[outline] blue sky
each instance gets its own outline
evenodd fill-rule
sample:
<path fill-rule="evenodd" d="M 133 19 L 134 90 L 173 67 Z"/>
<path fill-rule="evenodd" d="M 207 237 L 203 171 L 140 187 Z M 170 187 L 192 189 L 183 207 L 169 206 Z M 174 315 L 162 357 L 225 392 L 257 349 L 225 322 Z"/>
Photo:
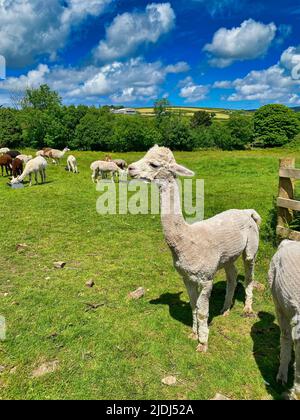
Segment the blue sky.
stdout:
<path fill-rule="evenodd" d="M 129 106 L 150 106 L 157 97 L 167 97 L 173 105 L 217 107 L 240 109 L 252 109 L 267 103 L 284 103 L 291 106 L 300 106 L 300 2 L 293 0 L 262 1 L 258 0 L 171 0 L 167 1 L 135 0 L 27 0 L 3 0 L 0 4 L 0 55 L 5 57 L 7 64 L 7 79 L 0 81 L 0 104 L 9 104 L 12 95 L 18 94 L 28 87 L 46 83 L 59 92 L 66 104 L 86 103 L 91 105 L 118 104 Z"/>

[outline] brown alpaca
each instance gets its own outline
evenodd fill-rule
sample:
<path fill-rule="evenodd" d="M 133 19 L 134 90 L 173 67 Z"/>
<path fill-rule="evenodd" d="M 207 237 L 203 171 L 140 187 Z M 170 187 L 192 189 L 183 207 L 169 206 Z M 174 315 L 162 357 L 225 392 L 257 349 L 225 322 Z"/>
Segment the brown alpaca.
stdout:
<path fill-rule="evenodd" d="M 1 156 L 0 157 L 0 164 L 2 172 L 2 176 L 4 176 L 4 167 L 6 170 L 6 176 L 11 175 L 11 171 L 12 159 L 9 155 L 5 154 Z"/>
<path fill-rule="evenodd" d="M 23 172 L 23 161 L 17 158 L 13 160 L 12 165 L 12 174 L 15 179 L 17 176 L 21 176 Z"/>

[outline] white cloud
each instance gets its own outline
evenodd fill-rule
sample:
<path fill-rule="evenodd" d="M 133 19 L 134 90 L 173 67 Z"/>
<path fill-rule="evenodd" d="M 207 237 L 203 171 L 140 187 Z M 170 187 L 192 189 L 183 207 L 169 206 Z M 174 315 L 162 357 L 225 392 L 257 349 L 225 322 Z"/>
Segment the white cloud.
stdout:
<path fill-rule="evenodd" d="M 154 99 L 160 94 L 161 87 L 170 73 L 187 71 L 188 65 L 180 62 L 176 64 L 167 66 L 163 66 L 161 62 L 147 63 L 141 57 L 124 62 L 114 62 L 100 67 L 94 66 L 89 66 L 83 69 L 69 68 L 55 66 L 51 68 L 47 65 L 40 65 L 34 70 L 29 72 L 25 75 L 18 77 L 10 77 L 1 83 L 0 95 L 13 91 L 22 91 L 29 87 L 37 87 L 42 84 L 47 83 L 53 89 L 59 92 L 68 103 L 94 103 L 108 101 L 122 103 L 138 101 L 146 101 Z"/>
<path fill-rule="evenodd" d="M 107 29 L 106 34 L 106 39 L 101 41 L 99 45 L 94 52 L 95 58 L 101 61 L 112 61 L 123 57 L 127 57 L 137 51 L 140 45 L 150 43 L 156 43 L 161 36 L 169 32 L 174 26 L 176 17 L 170 3 L 149 4 L 144 12 L 125 13 L 116 17 L 112 23 Z"/>
<path fill-rule="evenodd" d="M 193 3 L 199 3 L 204 5 L 213 18 L 214 16 L 222 14 L 223 15 L 226 11 L 230 13 L 239 10 L 243 8 L 247 2 L 247 0 L 238 0 L 240 1 L 234 0 L 192 0 Z M 186 3 L 186 0 L 183 2 Z"/>
<path fill-rule="evenodd" d="M 180 97 L 184 98 L 186 103 L 191 103 L 200 101 L 206 99 L 207 95 L 209 92 L 210 88 L 209 86 L 201 85 L 196 85 L 191 77 L 187 77 L 185 80 L 181 81 L 179 85 L 181 88 L 180 93 Z"/>
<path fill-rule="evenodd" d="M 44 0 L 0 0 L 0 51 L 6 58 L 9 66 L 24 66 L 32 63 L 41 56 L 45 55 L 53 59 L 56 57 L 57 52 L 64 47 L 73 26 L 81 23 L 89 16 L 97 16 L 101 14 L 106 6 L 114 0 L 89 0 L 87 3 L 80 0 L 67 0 L 64 2 L 60 0 L 55 0 L 47 1 L 46 5 Z"/>
<path fill-rule="evenodd" d="M 231 82 L 227 81 L 221 82 L 216 82 L 214 85 L 215 88 L 231 88 L 235 91 L 226 99 L 230 101 L 259 101 L 263 103 L 274 102 L 279 102 L 289 104 L 300 104 L 300 73 L 295 77 L 296 74 L 295 69 L 299 69 L 300 63 L 300 47 L 289 47 L 282 55 L 279 63 L 264 70 L 258 71 L 251 71 L 246 77 L 237 79 Z"/>
<path fill-rule="evenodd" d="M 240 27 L 232 28 L 233 29 L 220 28 L 214 35 L 212 42 L 204 47 L 204 51 L 208 52 L 211 56 L 210 62 L 212 66 L 220 67 L 222 68 L 227 67 L 236 61 L 251 60 L 263 56 L 268 50 L 275 37 L 277 29 L 275 24 L 273 22 L 267 25 L 250 19 L 243 22 Z"/>

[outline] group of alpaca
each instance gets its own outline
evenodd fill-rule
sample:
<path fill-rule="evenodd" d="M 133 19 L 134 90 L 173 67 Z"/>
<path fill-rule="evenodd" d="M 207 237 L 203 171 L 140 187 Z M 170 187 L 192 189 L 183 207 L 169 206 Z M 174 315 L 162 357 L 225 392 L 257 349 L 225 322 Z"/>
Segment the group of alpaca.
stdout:
<path fill-rule="evenodd" d="M 166 241 L 172 253 L 175 267 L 182 277 L 188 293 L 193 314 L 193 333 L 191 337 L 199 341 L 197 351 L 207 353 L 208 347 L 209 329 L 208 324 L 210 299 L 213 287 L 213 280 L 218 270 L 225 269 L 227 280 L 227 288 L 223 314 L 229 316 L 237 284 L 238 273 L 235 264 L 239 257 L 243 257 L 245 269 L 246 300 L 244 310 L 245 314 L 252 314 L 254 274 L 255 263 L 259 247 L 259 227 L 262 220 L 255 210 L 229 210 L 210 219 L 189 225 L 185 220 L 182 214 L 180 189 L 176 179 L 178 176 L 193 177 L 194 173 L 181 165 L 177 164 L 173 154 L 169 149 L 155 146 L 139 161 L 129 166 L 129 175 L 133 178 L 155 183 L 159 188 L 161 200 L 161 216 L 163 229 Z M 288 371 L 294 345 L 296 359 L 294 387 L 290 395 L 291 399 L 300 399 L 300 242 L 284 241 L 279 248 L 271 263 L 269 274 L 269 280 L 281 332 L 281 354 L 280 367 L 277 379 L 285 385 L 288 381 Z"/>

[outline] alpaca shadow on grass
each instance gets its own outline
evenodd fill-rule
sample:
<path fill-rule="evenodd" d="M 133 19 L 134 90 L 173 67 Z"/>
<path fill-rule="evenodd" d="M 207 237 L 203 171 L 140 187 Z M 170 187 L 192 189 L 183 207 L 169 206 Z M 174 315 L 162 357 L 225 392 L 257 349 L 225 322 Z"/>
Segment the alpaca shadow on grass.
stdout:
<path fill-rule="evenodd" d="M 183 292 L 173 294 L 169 293 L 162 294 L 158 299 L 150 301 L 150 304 L 155 305 L 165 305 L 169 306 L 170 316 L 183 324 L 192 328 L 192 313 L 190 303 L 181 299 Z M 224 305 L 226 290 L 226 282 L 219 282 L 214 285 L 212 295 L 210 301 L 210 314 L 209 323 L 211 324 L 214 318 L 220 316 Z M 243 286 L 239 282 L 236 292 L 235 296 L 235 300 L 241 301 L 245 302 L 245 292 Z"/>
<path fill-rule="evenodd" d="M 258 315 L 258 321 L 252 326 L 251 335 L 253 342 L 253 354 L 266 386 L 267 391 L 275 400 L 283 399 L 282 394 L 288 389 L 277 383 L 276 378 L 278 372 L 280 360 L 280 330 L 277 324 L 275 324 L 275 315 L 265 312 L 260 312 Z M 290 371 L 288 387 L 291 388 L 293 384 L 293 375 Z"/>

